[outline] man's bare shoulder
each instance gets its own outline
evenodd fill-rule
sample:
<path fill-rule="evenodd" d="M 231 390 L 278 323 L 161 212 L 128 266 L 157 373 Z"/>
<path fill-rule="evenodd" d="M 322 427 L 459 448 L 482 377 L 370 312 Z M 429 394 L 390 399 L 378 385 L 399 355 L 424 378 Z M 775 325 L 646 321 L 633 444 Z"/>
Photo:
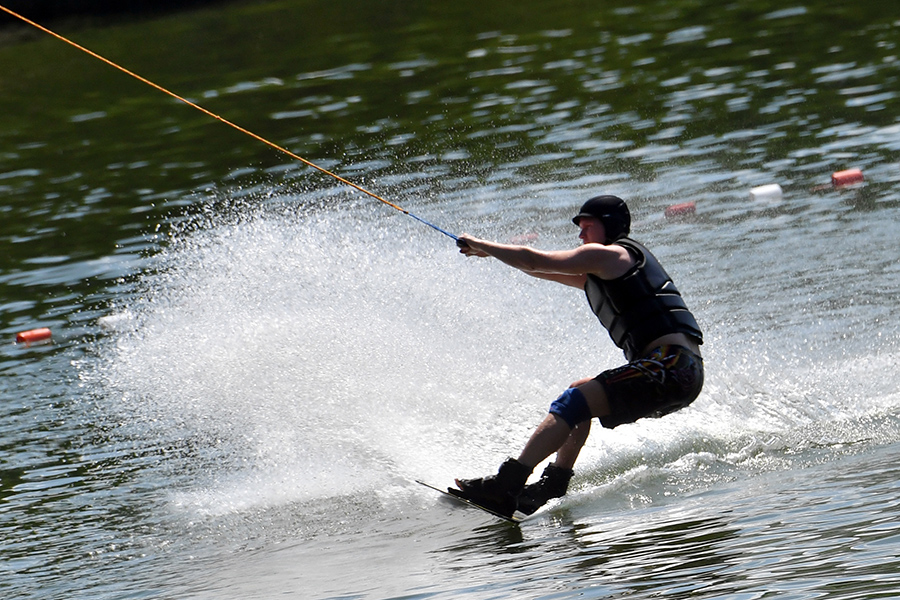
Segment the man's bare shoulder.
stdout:
<path fill-rule="evenodd" d="M 614 279 L 626 273 L 636 263 L 633 255 L 623 246 L 615 244 L 586 243 L 577 249 L 579 262 L 584 261 L 586 268 L 585 273 L 593 274 L 603 279 Z"/>

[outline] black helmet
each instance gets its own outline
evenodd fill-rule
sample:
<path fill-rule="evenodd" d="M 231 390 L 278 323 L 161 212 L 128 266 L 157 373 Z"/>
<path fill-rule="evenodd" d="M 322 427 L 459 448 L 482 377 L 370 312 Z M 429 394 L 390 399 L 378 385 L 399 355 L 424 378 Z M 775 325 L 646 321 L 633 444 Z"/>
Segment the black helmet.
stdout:
<path fill-rule="evenodd" d="M 621 198 L 611 195 L 602 195 L 590 199 L 584 203 L 577 215 L 573 218 L 573 222 L 577 225 L 582 217 L 594 217 L 602 222 L 606 231 L 608 243 L 629 235 L 631 218 L 626 204 Z"/>

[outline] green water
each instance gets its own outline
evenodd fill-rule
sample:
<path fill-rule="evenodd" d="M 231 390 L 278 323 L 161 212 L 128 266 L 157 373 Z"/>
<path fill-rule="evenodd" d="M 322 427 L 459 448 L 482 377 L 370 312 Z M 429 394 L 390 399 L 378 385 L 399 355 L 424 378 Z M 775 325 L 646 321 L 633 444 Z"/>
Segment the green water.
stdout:
<path fill-rule="evenodd" d="M 438 503 L 411 480 L 447 481 L 490 469 L 520 444 L 562 385 L 622 360 L 586 316 L 582 298 L 531 285 L 488 263 L 464 261 L 444 236 L 46 34 L 17 29 L 0 34 L 0 376 L 0 595 L 17 598 L 654 598 L 877 598 L 897 593 L 897 450 L 897 264 L 900 20 L 888 3 L 667 1 L 450 3 L 235 1 L 157 17 L 54 22 L 60 34 L 453 232 L 469 231 L 505 241 L 523 235 L 541 247 L 572 246 L 571 210 L 597 190 L 624 196 L 634 212 L 636 236 L 662 256 L 704 327 L 708 384 L 695 405 L 669 418 L 593 435 L 580 460 L 572 495 L 517 531 Z M 53 329 L 52 345 L 13 345 L 15 332 L 41 326 Z M 830 174 L 850 167 L 865 172 L 864 185 L 832 190 Z M 785 197 L 773 203 L 751 203 L 749 189 L 776 181 Z M 666 206 L 695 201 L 695 216 L 667 220 Z"/>
<path fill-rule="evenodd" d="M 892 150 L 875 144 L 811 151 L 839 143 L 847 131 L 896 123 L 897 31 L 887 5 L 818 2 L 786 9 L 767 2 L 712 5 L 697 2 L 631 3 L 563 3 L 501 5 L 368 2 L 266 2 L 223 6 L 125 25 L 61 31 L 101 55 L 319 164 L 378 183 L 379 176 L 420 172 L 427 167 L 447 169 L 461 179 L 487 178 L 496 166 L 530 158 L 517 174 L 550 182 L 585 163 L 602 160 L 605 173 L 653 179 L 661 169 L 695 162 L 691 156 L 630 156 L 624 150 L 693 142 L 717 168 L 765 170 L 775 178 L 820 182 L 837 157 L 860 166 L 890 160 Z M 65 254 L 72 258 L 104 256 L 114 249 L 112 236 L 90 233 L 134 224 L 134 212 L 221 182 L 235 172 L 239 183 L 275 168 L 284 168 L 293 181 L 320 178 L 281 155 L 48 36 L 37 34 L 34 40 L 0 48 L 0 127 L 6 219 L 3 240 L 27 238 L 28 244 L 9 244 L 7 270 L 27 256 L 55 254 L 50 238 L 65 236 Z M 46 227 L 43 214 L 55 215 L 57 223 Z M 719 145 L 723 151 L 712 154 L 703 145 Z M 441 160 L 449 152 L 463 160 Z"/>

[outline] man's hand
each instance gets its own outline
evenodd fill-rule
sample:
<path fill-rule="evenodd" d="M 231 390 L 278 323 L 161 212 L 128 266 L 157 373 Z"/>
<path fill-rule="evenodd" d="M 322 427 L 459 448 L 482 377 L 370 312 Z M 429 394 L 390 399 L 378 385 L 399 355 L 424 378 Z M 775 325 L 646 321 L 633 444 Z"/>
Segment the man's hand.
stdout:
<path fill-rule="evenodd" d="M 479 240 L 466 234 L 462 234 L 457 240 L 456 244 L 460 249 L 460 253 L 466 256 L 488 257 L 490 255 L 476 247 Z"/>

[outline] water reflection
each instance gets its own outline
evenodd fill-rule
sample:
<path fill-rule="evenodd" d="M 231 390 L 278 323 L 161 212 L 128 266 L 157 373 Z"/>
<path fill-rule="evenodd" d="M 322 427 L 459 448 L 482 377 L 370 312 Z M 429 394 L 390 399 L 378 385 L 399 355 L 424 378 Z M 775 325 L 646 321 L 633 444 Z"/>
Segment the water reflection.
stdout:
<path fill-rule="evenodd" d="M 521 581 L 505 576 L 497 585 L 507 590 L 534 590 L 528 580 L 549 578 L 556 581 L 556 592 L 564 595 L 563 590 L 592 590 L 590 598 L 648 592 L 690 595 L 714 587 L 717 593 L 728 594 L 740 588 L 741 578 L 728 575 L 729 570 L 742 562 L 742 547 L 746 544 L 739 526 L 728 519 L 735 517 L 726 511 L 709 518 L 706 511 L 697 510 L 691 515 L 678 510 L 653 509 L 629 515 L 617 523 L 596 516 L 584 521 L 563 507 L 535 517 L 518 527 L 496 522 L 477 528 L 470 535 L 438 550 L 442 561 L 450 560 L 450 570 L 469 573 L 480 570 L 511 572 Z M 542 593 L 552 598 L 548 588 Z"/>
<path fill-rule="evenodd" d="M 656 522 L 652 513 L 645 516 L 649 522 L 635 528 L 634 520 L 630 520 L 630 528 L 612 527 L 608 524 L 588 526 L 578 532 L 575 544 L 579 549 L 576 560 L 572 564 L 572 573 L 590 581 L 596 578 L 620 593 L 635 593 L 654 590 L 658 593 L 681 594 L 687 597 L 715 584 L 719 593 L 729 593 L 728 589 L 721 585 L 723 573 L 732 565 L 740 562 L 740 552 L 736 547 L 740 534 L 740 529 L 726 519 L 729 515 L 723 513 L 712 518 L 689 515 L 666 515 L 661 522 Z"/>

